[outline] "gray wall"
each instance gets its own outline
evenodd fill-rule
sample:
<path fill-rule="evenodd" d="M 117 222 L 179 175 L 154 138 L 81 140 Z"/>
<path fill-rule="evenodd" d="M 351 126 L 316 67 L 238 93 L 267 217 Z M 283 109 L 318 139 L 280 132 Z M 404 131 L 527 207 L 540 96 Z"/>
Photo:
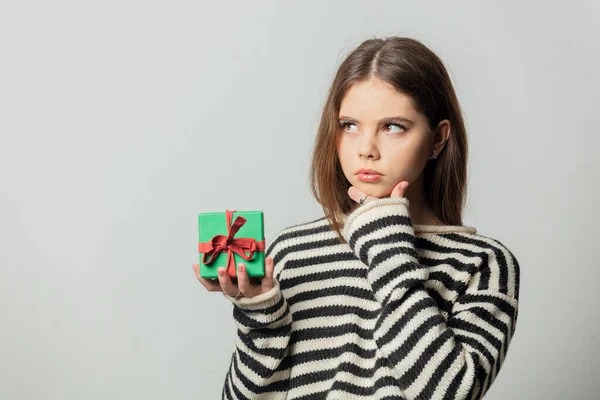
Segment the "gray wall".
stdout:
<path fill-rule="evenodd" d="M 504 365 L 487 398 L 492 399 L 593 399 L 600 388 L 598 310 L 597 210 L 599 170 L 591 158 L 599 153 L 599 2 L 449 2 L 424 3 L 341 1 L 319 2 L 148 2 L 126 0 L 107 2 L 5 2 L 0 9 L 0 399 L 218 399 L 234 341 L 232 306 L 219 294 L 207 292 L 194 277 L 192 266 L 197 260 L 197 212 L 231 209 L 264 210 L 267 242 L 283 227 L 323 216 L 307 187 L 309 156 L 326 90 L 343 55 L 371 36 L 403 35 L 417 38 L 433 48 L 447 64 L 465 113 L 470 141 L 469 205 L 464 222 L 505 243 L 517 256 L 521 265 L 521 303 L 517 331 Z"/>

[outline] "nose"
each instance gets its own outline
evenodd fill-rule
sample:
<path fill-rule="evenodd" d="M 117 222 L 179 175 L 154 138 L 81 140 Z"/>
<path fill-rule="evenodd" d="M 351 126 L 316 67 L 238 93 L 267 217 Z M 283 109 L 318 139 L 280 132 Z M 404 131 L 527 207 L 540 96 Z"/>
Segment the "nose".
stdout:
<path fill-rule="evenodd" d="M 378 151 L 377 138 L 375 134 L 365 133 L 362 137 L 359 147 L 359 157 L 362 158 L 378 159 L 380 155 Z"/>

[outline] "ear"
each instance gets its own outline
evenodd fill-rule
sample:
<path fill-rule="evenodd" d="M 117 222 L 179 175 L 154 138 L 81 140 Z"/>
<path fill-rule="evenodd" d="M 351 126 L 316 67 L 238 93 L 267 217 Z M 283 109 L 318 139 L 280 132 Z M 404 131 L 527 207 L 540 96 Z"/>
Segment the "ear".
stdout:
<path fill-rule="evenodd" d="M 434 132 L 434 137 L 432 145 L 433 150 L 437 155 L 441 152 L 449 138 L 451 133 L 451 128 L 449 119 L 445 119 L 440 121 L 436 128 Z"/>

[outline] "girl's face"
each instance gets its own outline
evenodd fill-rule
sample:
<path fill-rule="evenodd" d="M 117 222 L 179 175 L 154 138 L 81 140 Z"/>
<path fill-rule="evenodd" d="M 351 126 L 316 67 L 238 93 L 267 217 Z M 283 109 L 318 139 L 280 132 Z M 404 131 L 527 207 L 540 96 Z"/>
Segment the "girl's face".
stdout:
<path fill-rule="evenodd" d="M 411 186 L 420 176 L 428 160 L 432 156 L 435 136 L 428 127 L 426 118 L 413 107 L 411 98 L 398 92 L 394 87 L 376 77 L 366 81 L 355 84 L 348 90 L 340 105 L 337 153 L 345 176 L 350 183 L 365 193 L 379 198 L 389 196 L 395 185 L 403 180 L 409 181 L 409 191 Z M 361 181 L 357 173 L 362 167 L 375 170 L 382 175 L 375 181 Z"/>

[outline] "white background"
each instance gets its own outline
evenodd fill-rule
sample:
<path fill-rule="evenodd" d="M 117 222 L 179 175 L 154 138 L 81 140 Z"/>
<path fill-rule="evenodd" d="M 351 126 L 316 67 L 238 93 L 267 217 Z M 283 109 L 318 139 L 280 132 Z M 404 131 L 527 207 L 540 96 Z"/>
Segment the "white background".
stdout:
<path fill-rule="evenodd" d="M 468 204 L 464 222 L 501 241 L 517 256 L 521 267 L 521 299 L 517 330 L 505 362 L 487 399 L 594 399 L 600 389 L 598 310 L 598 191 L 600 31 L 598 2 L 499 1 L 493 2 L 306 1 L 300 2 L 264 1 L 206 2 L 120 0 L 99 2 L 37 1 L 4 2 L 0 8 L 0 393 L 1 399 L 218 399 L 235 340 L 231 305 L 221 294 L 207 292 L 195 278 L 191 265 L 197 262 L 197 213 L 230 209 L 264 211 L 267 243 L 281 228 L 321 217 L 323 212 L 308 191 L 310 154 L 325 94 L 343 57 L 366 38 L 396 35 L 416 38 L 432 48 L 447 64 L 466 118 L 470 147 Z"/>

